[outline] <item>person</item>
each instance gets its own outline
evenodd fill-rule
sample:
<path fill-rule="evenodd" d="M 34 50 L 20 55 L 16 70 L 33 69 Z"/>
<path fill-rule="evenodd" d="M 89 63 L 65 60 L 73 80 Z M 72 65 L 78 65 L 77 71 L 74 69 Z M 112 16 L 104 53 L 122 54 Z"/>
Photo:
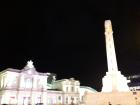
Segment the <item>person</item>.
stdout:
<path fill-rule="evenodd" d="M 112 105 L 109 101 L 108 105 Z"/>

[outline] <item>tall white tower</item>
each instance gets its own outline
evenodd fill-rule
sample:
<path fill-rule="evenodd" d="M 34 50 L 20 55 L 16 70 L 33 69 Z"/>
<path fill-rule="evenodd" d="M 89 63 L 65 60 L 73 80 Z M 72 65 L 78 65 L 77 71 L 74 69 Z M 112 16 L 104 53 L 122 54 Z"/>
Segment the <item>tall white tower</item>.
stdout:
<path fill-rule="evenodd" d="M 103 83 L 102 92 L 109 92 L 120 91 L 118 92 L 122 91 L 121 92 L 129 91 L 129 89 L 128 84 L 127 86 L 128 80 L 127 81 L 126 77 L 123 76 L 120 71 L 118 71 L 117 61 L 116 59 L 115 48 L 114 44 L 113 35 L 112 25 L 110 20 L 106 20 L 104 26 L 105 24 L 105 31 L 106 47 L 107 58 L 108 68 L 108 72 L 106 72 L 106 76 L 103 77 L 102 82 Z"/>

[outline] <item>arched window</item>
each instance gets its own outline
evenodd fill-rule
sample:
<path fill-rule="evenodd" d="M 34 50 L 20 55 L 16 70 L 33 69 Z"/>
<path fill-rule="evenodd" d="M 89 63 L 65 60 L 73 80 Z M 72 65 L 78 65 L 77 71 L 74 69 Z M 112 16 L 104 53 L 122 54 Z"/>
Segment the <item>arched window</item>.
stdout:
<path fill-rule="evenodd" d="M 32 78 L 28 78 L 26 79 L 26 83 L 25 87 L 28 88 L 32 88 Z"/>
<path fill-rule="evenodd" d="M 74 87 L 72 86 L 71 88 L 71 92 L 74 92 Z"/>

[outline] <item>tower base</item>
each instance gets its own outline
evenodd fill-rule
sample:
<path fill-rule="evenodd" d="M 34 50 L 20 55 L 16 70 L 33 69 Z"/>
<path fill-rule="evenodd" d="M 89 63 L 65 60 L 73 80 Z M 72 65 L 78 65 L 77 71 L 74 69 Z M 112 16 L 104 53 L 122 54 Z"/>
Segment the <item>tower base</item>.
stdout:
<path fill-rule="evenodd" d="M 120 92 L 126 92 L 130 91 L 128 86 L 127 83 L 129 82 L 126 78 L 126 77 L 122 75 L 120 71 L 112 71 L 110 72 L 106 72 L 106 77 L 105 75 L 102 79 L 103 88 L 102 86 L 102 92 L 111 92 L 115 91 Z"/>

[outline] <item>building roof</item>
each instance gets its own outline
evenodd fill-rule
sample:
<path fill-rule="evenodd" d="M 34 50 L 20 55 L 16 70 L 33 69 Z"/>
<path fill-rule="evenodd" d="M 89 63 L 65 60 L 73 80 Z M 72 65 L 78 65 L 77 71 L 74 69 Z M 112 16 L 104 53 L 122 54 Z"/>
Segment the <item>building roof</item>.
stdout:
<path fill-rule="evenodd" d="M 80 86 L 80 88 L 82 88 L 90 90 L 94 92 L 98 92 L 96 90 L 90 87 L 86 86 Z"/>
<path fill-rule="evenodd" d="M 1 72 L 5 72 L 8 71 L 20 73 L 22 71 L 18 69 L 8 68 L 6 69 L 1 71 Z"/>
<path fill-rule="evenodd" d="M 7 69 L 1 71 L 1 73 L 7 72 L 5 71 L 16 72 L 16 73 L 21 73 L 30 70 L 30 69 L 26 70 L 24 69 L 24 70 L 23 69 L 22 70 L 19 70 L 19 69 L 7 68 Z M 50 75 L 51 73 L 41 73 L 41 72 L 35 71 L 36 73 L 35 74 L 37 74 L 37 75 L 47 76 Z M 31 68 L 32 69 L 32 68 Z"/>
<path fill-rule="evenodd" d="M 67 80 L 69 79 L 63 79 L 54 81 L 55 82 L 62 82 Z"/>
<path fill-rule="evenodd" d="M 74 79 L 75 78 L 71 78 L 69 79 L 63 79 L 54 81 L 54 82 L 58 82 L 69 81 L 69 80 L 72 81 L 79 81 Z"/>
<path fill-rule="evenodd" d="M 36 69 L 33 64 L 33 61 L 31 59 L 29 62 L 28 60 L 26 65 L 23 69 L 19 70 L 19 69 L 8 68 L 0 72 L 3 73 L 7 71 L 9 71 L 19 73 L 25 72 L 26 73 L 27 72 L 28 74 L 28 71 L 32 71 L 32 74 L 42 75 L 43 76 L 47 76 L 51 74 L 52 73 L 43 73 L 36 71 Z"/>

